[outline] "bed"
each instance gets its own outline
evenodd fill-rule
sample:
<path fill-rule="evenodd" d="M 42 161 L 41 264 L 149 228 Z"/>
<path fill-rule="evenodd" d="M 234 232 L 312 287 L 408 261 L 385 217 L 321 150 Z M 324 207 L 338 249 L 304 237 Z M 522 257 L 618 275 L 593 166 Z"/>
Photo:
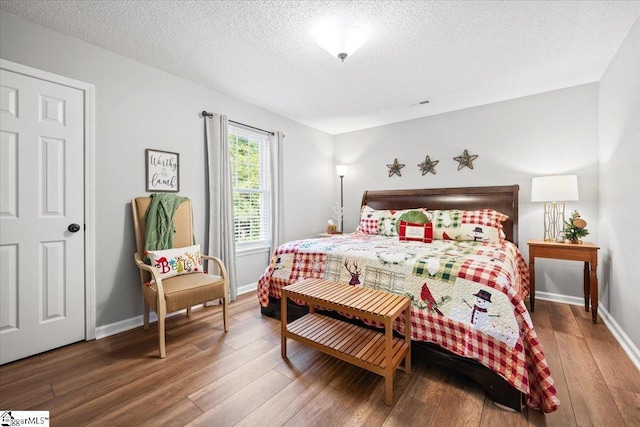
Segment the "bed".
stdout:
<path fill-rule="evenodd" d="M 518 411 L 525 405 L 548 413 L 557 409 L 559 402 L 551 375 L 524 301 L 529 293 L 528 269 L 518 249 L 518 185 L 505 186 L 404 190 L 367 191 L 363 194 L 359 228 L 356 233 L 320 239 L 310 239 L 287 242 L 276 249 L 267 268 L 258 283 L 258 293 L 263 315 L 279 316 L 280 294 L 282 287 L 308 277 L 313 277 L 407 295 L 411 298 L 412 342 L 425 351 L 431 361 L 458 371 L 482 385 L 496 404 Z M 396 332 L 403 335 L 405 318 L 393 324 Z M 428 243 L 424 243 L 429 232 L 435 237 Z M 422 225 L 413 223 L 415 218 L 424 218 Z M 418 236 L 409 229 L 427 233 Z"/>

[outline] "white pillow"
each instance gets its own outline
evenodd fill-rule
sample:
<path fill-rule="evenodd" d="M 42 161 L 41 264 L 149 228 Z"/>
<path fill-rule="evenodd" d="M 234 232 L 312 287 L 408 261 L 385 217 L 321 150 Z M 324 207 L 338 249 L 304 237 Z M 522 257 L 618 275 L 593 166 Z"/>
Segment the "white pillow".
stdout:
<path fill-rule="evenodd" d="M 203 261 L 201 255 L 201 245 L 193 245 L 193 246 L 156 251 L 148 251 L 145 253 L 148 257 L 151 265 L 155 266 L 160 273 L 161 280 L 178 275 L 193 273 L 203 273 Z"/>

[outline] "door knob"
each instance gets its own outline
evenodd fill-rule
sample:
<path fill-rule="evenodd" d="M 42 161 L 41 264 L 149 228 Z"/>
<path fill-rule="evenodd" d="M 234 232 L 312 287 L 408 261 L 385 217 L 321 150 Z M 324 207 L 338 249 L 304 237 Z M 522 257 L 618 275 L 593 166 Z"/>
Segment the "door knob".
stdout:
<path fill-rule="evenodd" d="M 81 227 L 80 226 L 79 224 L 73 223 L 68 226 L 68 231 L 75 233 L 79 231 Z"/>

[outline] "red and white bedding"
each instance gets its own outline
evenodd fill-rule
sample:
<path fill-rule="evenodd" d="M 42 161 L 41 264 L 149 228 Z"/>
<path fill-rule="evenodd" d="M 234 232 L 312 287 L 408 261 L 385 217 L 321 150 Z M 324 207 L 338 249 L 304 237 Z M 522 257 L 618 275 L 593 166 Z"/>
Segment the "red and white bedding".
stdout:
<path fill-rule="evenodd" d="M 259 298 L 262 306 L 267 306 L 269 296 L 280 298 L 282 287 L 306 278 L 318 278 L 381 290 L 409 296 L 412 300 L 412 340 L 434 343 L 458 355 L 474 359 L 500 375 L 513 386 L 528 395 L 528 406 L 552 413 L 559 403 L 547 363 L 523 300 L 529 293 L 528 269 L 517 247 L 509 242 L 494 243 L 467 241 L 435 240 L 431 243 L 401 241 L 396 237 L 355 233 L 351 235 L 288 242 L 276 250 L 267 269 L 259 281 Z M 399 333 L 404 333 L 404 318 L 393 324 Z"/>

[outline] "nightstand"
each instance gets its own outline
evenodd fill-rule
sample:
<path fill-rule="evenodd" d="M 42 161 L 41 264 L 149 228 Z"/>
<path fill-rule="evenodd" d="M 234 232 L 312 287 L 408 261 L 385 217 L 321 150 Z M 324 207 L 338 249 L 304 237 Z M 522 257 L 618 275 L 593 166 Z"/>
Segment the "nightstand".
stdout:
<path fill-rule="evenodd" d="M 528 240 L 529 251 L 530 291 L 530 298 L 531 312 L 534 312 L 535 300 L 535 267 L 534 262 L 536 257 L 565 260 L 580 261 L 584 262 L 583 288 L 584 292 L 585 311 L 589 311 L 589 307 L 591 303 L 592 322 L 597 324 L 598 294 L 598 281 L 597 274 L 598 252 L 599 247 L 592 243 L 586 242 L 579 244 L 549 242 L 541 240 Z"/>
<path fill-rule="evenodd" d="M 339 232 L 335 233 L 329 233 L 323 232 L 318 234 L 319 237 L 332 237 L 337 235 L 341 235 L 343 234 Z"/>

